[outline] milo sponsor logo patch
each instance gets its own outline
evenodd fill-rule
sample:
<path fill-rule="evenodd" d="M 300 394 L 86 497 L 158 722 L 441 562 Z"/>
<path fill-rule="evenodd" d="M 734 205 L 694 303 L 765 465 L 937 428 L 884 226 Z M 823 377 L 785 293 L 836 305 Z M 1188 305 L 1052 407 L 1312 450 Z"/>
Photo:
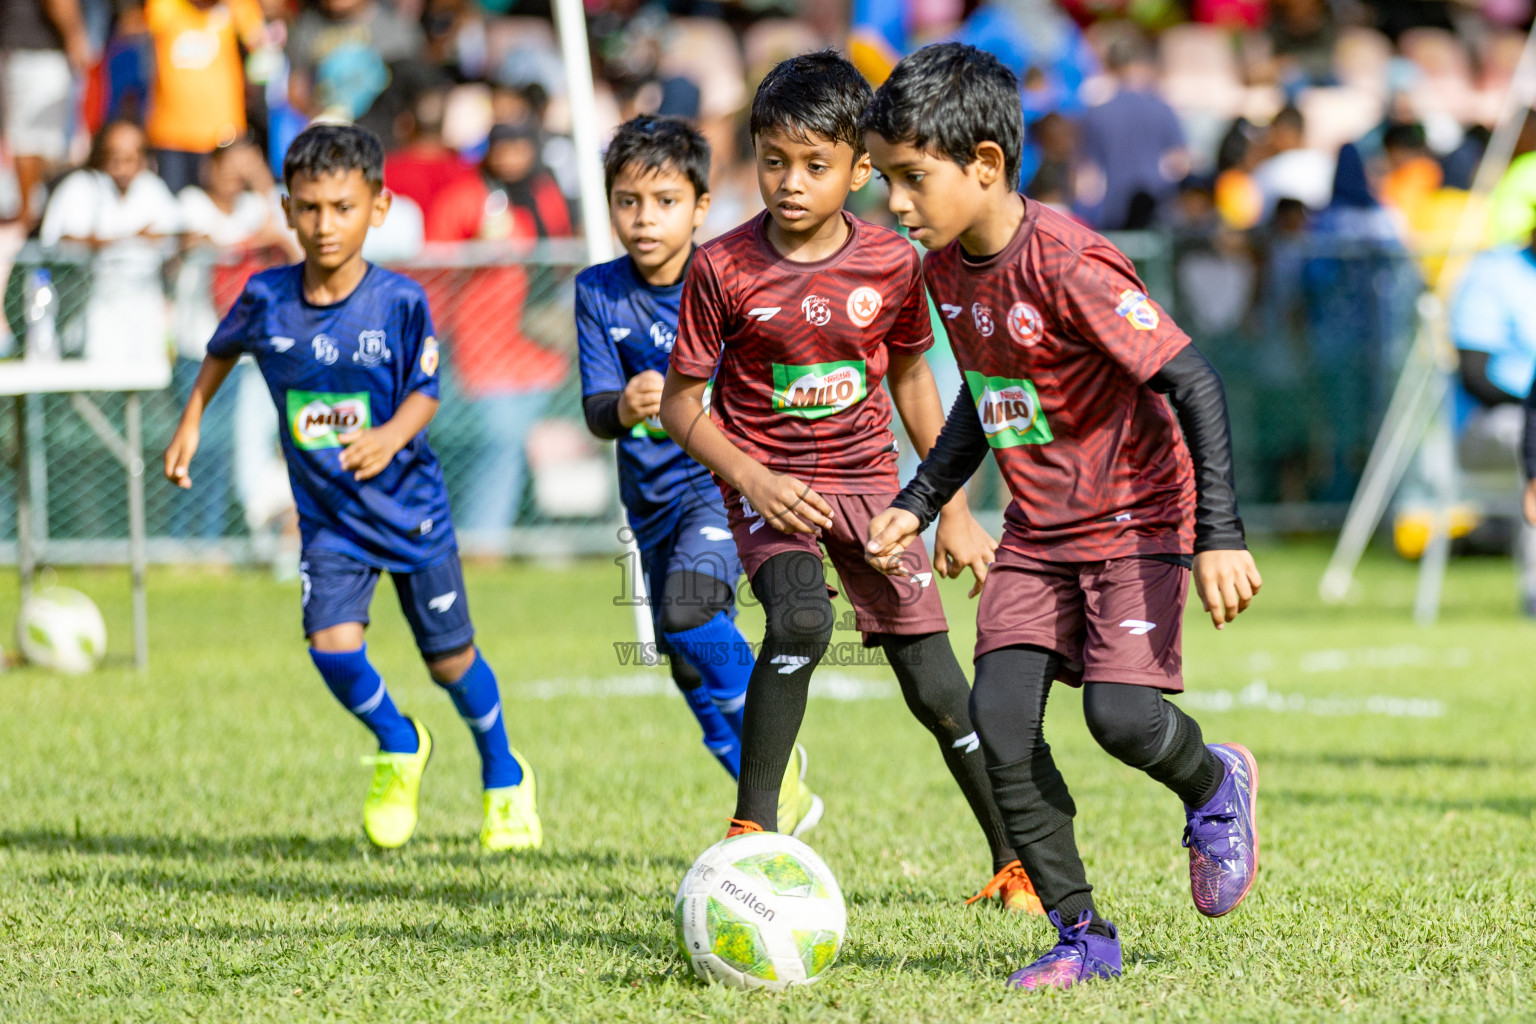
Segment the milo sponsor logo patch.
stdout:
<path fill-rule="evenodd" d="M 287 416 L 294 445 L 301 450 L 315 450 L 341 447 L 340 435 L 371 427 L 370 402 L 368 393 L 335 394 L 292 390 L 287 393 Z"/>
<path fill-rule="evenodd" d="M 1005 448 L 1028 444 L 1046 444 L 1054 439 L 1034 385 L 1028 380 L 992 377 L 973 371 L 966 371 L 965 378 L 976 405 L 978 418 L 992 448 Z"/>
<path fill-rule="evenodd" d="M 812 420 L 822 418 L 847 409 L 866 398 L 866 365 L 863 360 L 822 363 L 800 366 L 772 364 L 774 382 L 773 409 Z"/>

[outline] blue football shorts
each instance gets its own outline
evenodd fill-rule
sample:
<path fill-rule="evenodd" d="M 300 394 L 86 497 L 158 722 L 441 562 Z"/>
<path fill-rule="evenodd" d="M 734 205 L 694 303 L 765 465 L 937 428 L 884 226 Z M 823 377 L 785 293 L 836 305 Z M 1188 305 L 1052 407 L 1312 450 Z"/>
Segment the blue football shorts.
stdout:
<path fill-rule="evenodd" d="M 431 658 L 455 653 L 472 644 L 474 633 L 458 554 L 455 549 L 438 562 L 413 572 L 391 572 L 401 608 L 412 629 L 418 649 L 424 657 Z M 304 635 L 308 636 L 326 628 L 352 622 L 368 625 L 370 604 L 381 570 L 340 553 L 321 550 L 304 551 L 300 565 Z"/>

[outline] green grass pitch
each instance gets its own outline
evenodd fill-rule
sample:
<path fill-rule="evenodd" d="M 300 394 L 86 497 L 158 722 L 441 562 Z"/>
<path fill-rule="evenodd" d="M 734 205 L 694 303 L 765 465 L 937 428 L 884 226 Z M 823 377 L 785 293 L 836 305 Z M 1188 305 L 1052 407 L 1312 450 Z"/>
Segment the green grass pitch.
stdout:
<path fill-rule="evenodd" d="M 1190 706 L 1212 740 L 1239 739 L 1255 751 L 1261 767 L 1262 872 L 1248 903 L 1222 921 L 1200 919 L 1189 901 L 1179 805 L 1166 791 L 1104 755 L 1085 732 L 1077 693 L 1059 687 L 1046 724 L 1079 806 L 1078 832 L 1102 908 L 1122 927 L 1126 976 L 1064 994 L 1008 994 L 1001 979 L 1050 943 L 1049 925 L 962 902 L 988 879 L 983 844 L 928 735 L 911 720 L 884 669 L 825 669 L 802 734 L 828 817 L 808 838 L 838 875 L 849 902 L 849 942 L 822 985 L 777 996 L 710 989 L 694 981 L 671 939 L 671 894 L 693 857 L 721 836 L 734 795 L 660 671 L 620 666 L 612 644 L 633 637 L 613 564 L 471 570 L 468 582 L 483 647 L 501 677 L 513 740 L 540 769 L 546 848 L 535 855 L 489 859 L 478 855 L 479 780 L 469 735 L 418 664 L 388 585 L 381 585 L 370 649 L 403 707 L 424 717 L 438 739 L 416 840 L 391 856 L 371 851 L 360 832 L 367 734 L 335 706 L 304 655 L 295 587 L 253 573 L 159 570 L 151 578 L 153 669 L 141 677 L 119 662 L 81 679 L 16 668 L 0 676 L 0 1021 L 536 1021 L 1499 1020 L 1536 1018 L 1536 751 L 1536 627 L 1516 617 L 1511 566 L 1496 560 L 1453 563 L 1441 624 L 1426 630 L 1411 624 L 1413 568 L 1377 556 L 1364 567 L 1359 601 L 1337 610 L 1313 599 L 1324 552 L 1300 546 L 1259 551 L 1268 586 L 1251 613 L 1219 635 L 1193 610 L 1186 645 Z M 104 607 L 119 659 L 129 636 L 122 573 L 65 573 Z M 944 583 L 958 652 L 968 662 L 974 614 L 960 583 Z M 0 619 L 14 617 L 15 582 L 0 581 Z M 761 617 L 750 608 L 742 621 L 756 639 Z"/>

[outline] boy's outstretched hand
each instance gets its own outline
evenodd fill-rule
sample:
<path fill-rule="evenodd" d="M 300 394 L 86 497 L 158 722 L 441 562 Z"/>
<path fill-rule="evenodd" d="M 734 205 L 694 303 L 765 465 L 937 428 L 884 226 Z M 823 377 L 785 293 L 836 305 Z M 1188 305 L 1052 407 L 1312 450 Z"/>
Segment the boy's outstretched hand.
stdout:
<path fill-rule="evenodd" d="M 1533 479 L 1526 487 L 1523 498 L 1523 512 L 1527 522 L 1536 525 L 1536 479 Z"/>
<path fill-rule="evenodd" d="M 340 464 L 343 469 L 354 471 L 354 478 L 359 481 L 365 481 L 379 474 L 404 445 L 397 440 L 394 432 L 382 426 L 339 435 L 338 439 L 345 447 L 340 456 Z"/>
<path fill-rule="evenodd" d="M 864 557 L 869 564 L 883 574 L 904 576 L 910 574 L 900 560 L 900 556 L 920 534 L 920 522 L 914 514 L 906 510 L 892 507 L 887 509 L 873 518 L 868 525 L 869 539 L 865 547 Z"/>
<path fill-rule="evenodd" d="M 192 485 L 189 469 L 191 461 L 199 445 L 200 432 L 197 427 L 183 424 L 177 428 L 164 454 L 164 475 L 171 483 L 183 489 L 190 489 Z"/>
<path fill-rule="evenodd" d="M 1217 630 L 1222 629 L 1247 608 L 1262 586 L 1262 580 L 1251 553 L 1245 550 L 1213 550 L 1194 555 L 1193 569 L 1196 591 Z"/>
<path fill-rule="evenodd" d="M 948 578 L 957 578 L 968 566 L 974 574 L 975 582 L 968 595 L 973 598 L 979 595 L 985 583 L 990 564 L 994 561 L 997 543 L 966 509 L 953 512 L 945 511 L 940 514 L 935 534 L 933 560 L 936 571 Z"/>

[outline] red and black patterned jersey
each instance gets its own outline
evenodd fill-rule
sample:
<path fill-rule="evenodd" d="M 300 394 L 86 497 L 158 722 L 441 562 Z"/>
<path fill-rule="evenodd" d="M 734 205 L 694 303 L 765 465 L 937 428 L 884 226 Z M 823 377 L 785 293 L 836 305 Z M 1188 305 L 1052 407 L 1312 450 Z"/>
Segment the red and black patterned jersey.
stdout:
<path fill-rule="evenodd" d="M 899 487 L 889 398 L 881 386 L 891 354 L 921 354 L 934 342 L 918 256 L 910 243 L 894 232 L 843 214 L 851 230 L 845 243 L 834 255 L 817 262 L 795 262 L 782 257 L 767 239 L 767 213 L 703 245 L 695 255 L 682 293 L 678 332 L 669 364 L 683 376 L 714 379 L 710 412 L 722 431 L 742 450 L 771 469 L 792 475 L 819 491 L 842 494 L 895 492 Z"/>
<path fill-rule="evenodd" d="M 948 327 L 949 338 L 987 439 L 1014 498 L 1007 512 L 1003 545 L 1025 555 L 1051 561 L 1078 562 L 1139 555 L 1192 552 L 1195 490 L 1191 459 L 1168 402 L 1144 384 L 1190 341 L 1147 294 L 1130 261 L 1107 240 L 1032 200 L 1025 200 L 1025 216 L 1006 249 L 982 263 L 966 261 L 958 241 L 925 257 L 925 277 Z"/>

